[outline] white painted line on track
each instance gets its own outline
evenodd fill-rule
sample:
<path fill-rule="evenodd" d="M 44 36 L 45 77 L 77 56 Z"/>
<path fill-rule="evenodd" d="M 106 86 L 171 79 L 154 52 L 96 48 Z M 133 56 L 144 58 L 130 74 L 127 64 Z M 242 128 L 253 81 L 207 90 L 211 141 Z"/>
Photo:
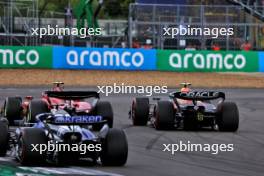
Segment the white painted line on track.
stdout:
<path fill-rule="evenodd" d="M 29 173 L 31 174 L 27 173 L 16 173 L 16 175 L 14 176 L 42 176 L 42 174 L 33 174 Z"/>
<path fill-rule="evenodd" d="M 60 168 L 54 167 L 19 167 L 19 168 L 27 171 L 36 172 L 34 173 L 40 172 L 44 174 L 57 174 L 72 175 L 76 174 L 81 175 L 86 175 L 95 176 L 99 175 L 108 176 L 121 176 L 123 175 L 107 172 L 106 172 L 98 170 L 90 169 L 79 167 Z"/>
<path fill-rule="evenodd" d="M 21 169 L 26 171 L 30 171 L 35 173 L 42 172 L 44 174 L 68 174 L 65 172 L 61 172 L 54 169 L 45 168 L 37 167 L 18 167 Z"/>
<path fill-rule="evenodd" d="M 114 173 L 97 170 L 88 168 L 80 167 L 67 167 L 63 168 L 53 167 L 27 167 L 21 166 L 17 168 L 19 168 L 25 171 L 30 171 L 36 173 L 40 172 L 44 174 L 60 174 L 69 175 L 73 174 L 84 175 L 92 175 L 97 176 L 95 175 L 113 176 L 122 176 L 122 175 Z M 13 158 L 11 157 L 0 157 L 0 161 L 5 162 L 13 162 Z"/>
<path fill-rule="evenodd" d="M 122 176 L 122 175 L 114 173 L 101 171 L 99 170 L 90 169 L 79 167 L 72 167 L 78 169 L 78 170 L 82 170 L 86 172 L 87 172 L 87 171 L 95 174 L 96 175 L 101 175 L 116 176 Z"/>
<path fill-rule="evenodd" d="M 0 157 L 0 161 L 5 162 L 12 162 L 13 160 L 13 158 L 11 157 Z"/>

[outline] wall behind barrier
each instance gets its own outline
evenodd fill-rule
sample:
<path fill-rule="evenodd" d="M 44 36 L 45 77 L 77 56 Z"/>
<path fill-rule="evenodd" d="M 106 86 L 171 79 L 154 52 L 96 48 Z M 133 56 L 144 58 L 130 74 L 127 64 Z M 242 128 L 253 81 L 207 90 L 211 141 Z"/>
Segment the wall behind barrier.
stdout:
<path fill-rule="evenodd" d="M 46 68 L 61 69 L 110 70 L 155 70 L 164 71 L 187 72 L 264 72 L 264 52 L 256 52 L 252 51 L 248 52 L 240 51 L 196 51 L 174 50 L 155 50 L 133 49 L 98 48 L 65 47 L 31 47 L 9 46 L 0 46 L 0 68 Z"/>

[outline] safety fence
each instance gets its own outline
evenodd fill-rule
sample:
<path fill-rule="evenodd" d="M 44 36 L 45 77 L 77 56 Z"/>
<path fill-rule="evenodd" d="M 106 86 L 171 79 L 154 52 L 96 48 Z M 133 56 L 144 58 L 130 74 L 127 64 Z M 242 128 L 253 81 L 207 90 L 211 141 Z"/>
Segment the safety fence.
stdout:
<path fill-rule="evenodd" d="M 199 1 L 199 5 L 165 4 L 139 4 L 141 3 L 130 4 L 129 18 L 128 23 L 128 29 L 129 47 L 131 47 L 135 44 L 146 45 L 148 42 L 153 48 L 160 49 L 183 49 L 192 46 L 192 48 L 210 50 L 214 44 L 218 45 L 224 50 L 239 50 L 245 41 L 249 41 L 252 46 L 252 49 L 257 50 L 263 50 L 264 46 L 264 23 L 260 19 L 253 14 L 253 11 L 244 10 L 240 5 L 233 5 L 229 4 L 225 5 L 216 5 L 216 3 L 223 4 L 223 1 L 211 1 L 209 1 L 214 5 L 200 5 L 202 1 Z M 164 28 L 175 28 L 180 27 L 188 29 L 188 26 L 195 28 L 206 28 L 210 29 L 217 28 L 233 28 L 233 35 L 225 35 L 214 37 L 211 35 L 190 35 L 190 33 L 185 35 L 178 35 L 174 38 L 164 35 Z M 263 6 L 255 7 L 263 13 Z M 257 15 L 262 17 L 262 14 Z"/>
<path fill-rule="evenodd" d="M 66 69 L 89 70 L 140 70 L 144 71 L 151 70 L 165 71 L 186 72 L 264 72 L 264 52 L 248 51 L 195 51 L 179 50 L 129 49 L 107 48 L 94 48 L 49 46 L 37 47 L 4 46 L 0 46 L 0 68 L 33 68 L 56 69 Z"/>

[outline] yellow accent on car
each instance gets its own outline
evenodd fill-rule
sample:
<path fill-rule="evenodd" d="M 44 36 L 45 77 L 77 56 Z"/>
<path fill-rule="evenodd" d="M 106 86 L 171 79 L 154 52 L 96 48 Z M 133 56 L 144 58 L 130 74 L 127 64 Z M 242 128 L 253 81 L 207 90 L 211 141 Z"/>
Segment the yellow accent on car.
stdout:
<path fill-rule="evenodd" d="M 203 121 L 204 115 L 201 113 L 197 113 L 197 120 L 199 121 Z"/>

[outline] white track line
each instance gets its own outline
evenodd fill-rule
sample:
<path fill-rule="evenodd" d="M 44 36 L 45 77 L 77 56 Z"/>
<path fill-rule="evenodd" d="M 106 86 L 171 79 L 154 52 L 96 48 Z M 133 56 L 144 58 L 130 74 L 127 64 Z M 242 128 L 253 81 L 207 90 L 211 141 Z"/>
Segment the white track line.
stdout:
<path fill-rule="evenodd" d="M 86 171 L 93 173 L 97 175 L 101 175 L 116 176 L 122 176 L 122 175 L 114 173 L 101 171 L 99 170 L 89 169 L 81 167 L 72 167 L 78 169 L 78 170 L 82 170 L 88 172 Z"/>
<path fill-rule="evenodd" d="M 79 167 L 60 168 L 53 167 L 19 167 L 21 169 L 37 173 L 37 172 L 41 172 L 45 174 L 59 174 L 72 175 L 76 174 L 81 175 L 91 175 L 98 176 L 96 175 L 113 176 L 121 176 L 123 175 L 113 173 L 100 171 L 98 170 L 90 169 Z"/>
<path fill-rule="evenodd" d="M 46 168 L 36 167 L 18 167 L 21 169 L 26 171 L 30 171 L 35 173 L 42 172 L 44 174 L 68 174 L 65 172 L 61 172 L 57 170 L 53 169 Z"/>
<path fill-rule="evenodd" d="M 12 162 L 14 158 L 10 157 L 0 157 L 0 161 L 5 162 Z"/>
<path fill-rule="evenodd" d="M 82 167 L 67 167 L 63 168 L 57 167 L 25 167 L 21 166 L 17 168 L 19 168 L 26 171 L 30 171 L 36 173 L 41 172 L 44 174 L 62 174 L 69 175 L 73 174 L 86 175 L 92 175 L 97 176 L 95 175 L 113 176 L 122 176 L 122 175 L 114 173 L 108 172 L 106 172 L 98 170 Z M 5 162 L 13 162 L 13 158 L 11 157 L 0 157 L 0 161 Z"/>

